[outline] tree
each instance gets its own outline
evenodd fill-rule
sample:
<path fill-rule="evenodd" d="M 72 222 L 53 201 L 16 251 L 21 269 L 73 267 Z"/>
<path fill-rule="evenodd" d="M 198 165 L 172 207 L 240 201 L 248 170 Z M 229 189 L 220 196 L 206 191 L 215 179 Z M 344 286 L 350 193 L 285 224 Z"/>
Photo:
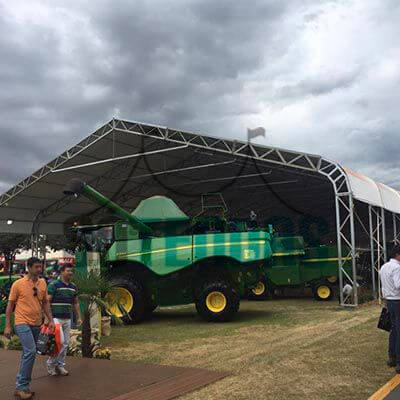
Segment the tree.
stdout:
<path fill-rule="evenodd" d="M 44 242 L 47 247 L 54 251 L 63 250 L 67 251 L 70 253 L 74 253 L 78 244 L 77 240 L 76 235 L 72 234 L 68 235 L 58 235 L 52 234 L 54 235 L 46 235 Z"/>
<path fill-rule="evenodd" d="M 27 247 L 30 239 L 28 235 L 24 234 L 10 233 L 0 233 L 0 253 L 5 259 L 6 267 L 8 268 L 10 263 L 20 251 L 22 249 Z"/>
<path fill-rule="evenodd" d="M 112 288 L 107 279 L 107 278 L 93 271 L 89 273 L 76 273 L 74 277 L 74 282 L 78 289 L 78 297 L 81 303 L 81 307 L 83 316 L 82 331 L 82 357 L 92 358 L 93 354 L 93 347 L 91 341 L 91 312 L 99 307 L 104 312 L 110 314 L 109 307 L 105 300 L 105 296 Z"/>

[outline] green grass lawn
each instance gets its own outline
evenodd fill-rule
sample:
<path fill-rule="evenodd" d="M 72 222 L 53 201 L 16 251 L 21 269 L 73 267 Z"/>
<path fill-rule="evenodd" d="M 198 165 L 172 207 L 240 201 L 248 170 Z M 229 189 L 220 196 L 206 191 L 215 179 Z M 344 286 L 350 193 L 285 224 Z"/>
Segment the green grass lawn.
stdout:
<path fill-rule="evenodd" d="M 206 323 L 197 316 L 194 305 L 156 310 L 152 319 L 141 324 L 132 326 L 114 326 L 110 337 L 103 339 L 104 344 L 112 347 L 113 358 L 169 365 L 200 367 L 231 372 L 231 376 L 214 384 L 183 397 L 187 400 L 214 399 L 323 399 L 366 399 L 394 375 L 394 371 L 385 366 L 388 334 L 377 329 L 376 325 L 380 310 L 379 306 L 372 304 L 361 306 L 357 309 L 344 309 L 335 302 L 318 302 L 311 299 L 285 299 L 263 302 L 242 302 L 240 311 L 233 322 L 221 324 Z"/>

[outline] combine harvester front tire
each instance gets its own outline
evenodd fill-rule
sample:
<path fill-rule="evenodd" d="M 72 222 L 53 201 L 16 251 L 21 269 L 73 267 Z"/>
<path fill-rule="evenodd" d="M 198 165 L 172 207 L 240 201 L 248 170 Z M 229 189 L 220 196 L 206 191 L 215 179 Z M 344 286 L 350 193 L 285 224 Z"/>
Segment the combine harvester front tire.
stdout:
<path fill-rule="evenodd" d="M 334 293 L 332 285 L 326 282 L 315 285 L 313 290 L 314 298 L 319 301 L 328 301 L 332 299 Z"/>
<path fill-rule="evenodd" d="M 120 318 L 126 324 L 134 324 L 139 322 L 143 319 L 146 310 L 145 301 L 145 294 L 142 285 L 137 281 L 128 277 L 121 277 L 112 279 L 111 284 L 113 288 L 111 291 L 106 294 L 106 300 L 113 315 Z M 125 311 L 125 314 L 121 309 L 122 306 Z"/>
<path fill-rule="evenodd" d="M 239 310 L 240 303 L 240 299 L 238 295 L 228 283 L 223 281 L 214 281 L 206 284 L 203 287 L 196 303 L 196 308 L 199 315 L 206 320 L 212 322 L 225 322 L 230 321 Z"/>
<path fill-rule="evenodd" d="M 250 291 L 248 297 L 251 300 L 261 300 L 259 301 L 271 299 L 272 295 L 271 288 L 271 286 L 263 279 L 258 282 L 257 286 Z"/>

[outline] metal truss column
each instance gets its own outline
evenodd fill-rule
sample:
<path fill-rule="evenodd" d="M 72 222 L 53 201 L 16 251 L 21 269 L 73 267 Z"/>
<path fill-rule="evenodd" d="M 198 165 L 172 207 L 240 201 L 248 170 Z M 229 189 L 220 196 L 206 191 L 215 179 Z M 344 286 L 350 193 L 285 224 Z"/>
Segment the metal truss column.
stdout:
<path fill-rule="evenodd" d="M 31 236 L 31 256 L 34 257 L 38 257 L 39 255 L 39 235 L 36 233 L 32 233 Z"/>
<path fill-rule="evenodd" d="M 382 236 L 383 254 L 383 263 L 386 263 L 387 261 L 387 251 L 386 234 L 386 230 L 385 213 L 385 209 L 383 208 L 381 208 L 381 212 L 382 228 Z"/>
<path fill-rule="evenodd" d="M 350 249 L 352 264 L 352 275 L 353 289 L 352 293 L 353 297 L 353 305 L 356 306 L 358 305 L 358 287 L 357 278 L 356 247 L 355 233 L 354 222 L 354 202 L 352 194 L 349 194 L 350 221 L 350 231 L 351 251 Z"/>
<path fill-rule="evenodd" d="M 395 245 L 399 245 L 400 243 L 400 233 L 397 228 L 398 228 L 397 223 L 400 222 L 400 216 L 397 214 L 393 212 L 392 214 L 393 226 L 393 242 Z"/>
<path fill-rule="evenodd" d="M 375 261 L 374 239 L 374 230 L 373 225 L 372 210 L 372 206 L 370 205 L 368 206 L 369 220 L 369 226 L 370 248 L 371 265 L 372 285 L 372 289 L 375 300 L 377 298 L 376 283 Z"/>
<path fill-rule="evenodd" d="M 385 215 L 385 210 L 375 206 L 369 205 L 370 236 L 371 258 L 371 265 L 373 288 L 374 297 L 381 299 L 381 286 L 379 276 L 379 271 L 381 267 L 387 260 L 386 238 Z"/>
<path fill-rule="evenodd" d="M 356 264 L 356 250 L 355 241 L 356 243 L 354 224 L 354 201 L 351 193 L 336 194 L 336 209 L 337 231 L 338 259 L 339 287 L 340 305 L 345 306 L 358 306 L 358 290 Z M 345 263 L 351 258 L 352 264 L 352 268 L 351 277 L 344 268 Z"/>
<path fill-rule="evenodd" d="M 335 195 L 336 228 L 337 232 L 338 264 L 339 290 L 340 306 L 346 306 L 353 307 L 358 305 L 357 263 L 356 256 L 356 239 L 354 219 L 357 215 L 354 209 L 355 205 L 349 182 L 347 175 L 341 167 L 337 164 L 333 163 L 328 160 L 322 159 L 320 165 L 319 172 L 324 175 L 331 181 Z M 344 268 L 345 264 L 351 258 L 352 266 L 352 270 L 350 275 Z"/>

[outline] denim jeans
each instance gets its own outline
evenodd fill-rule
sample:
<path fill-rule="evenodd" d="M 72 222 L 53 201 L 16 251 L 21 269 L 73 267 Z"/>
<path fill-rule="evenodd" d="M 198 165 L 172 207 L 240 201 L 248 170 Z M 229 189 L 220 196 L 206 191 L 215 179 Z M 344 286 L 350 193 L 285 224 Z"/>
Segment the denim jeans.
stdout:
<path fill-rule="evenodd" d="M 60 324 L 63 332 L 64 337 L 64 341 L 60 352 L 57 356 L 53 357 L 49 357 L 47 361 L 47 366 L 50 368 L 61 367 L 65 367 L 65 358 L 67 353 L 70 337 L 71 323 L 71 319 L 60 319 L 56 318 L 58 319 L 54 319 L 54 322 Z"/>
<path fill-rule="evenodd" d="M 392 325 L 391 330 L 389 337 L 389 360 L 396 360 L 396 364 L 400 366 L 400 300 L 387 300 L 387 306 L 389 313 Z"/>
<path fill-rule="evenodd" d="M 31 382 L 31 377 L 36 355 L 36 344 L 40 331 L 40 326 L 33 326 L 26 324 L 15 325 L 15 331 L 19 338 L 21 342 L 23 348 L 22 353 L 20 364 L 19 372 L 17 376 L 16 388 L 19 390 L 28 390 Z"/>

